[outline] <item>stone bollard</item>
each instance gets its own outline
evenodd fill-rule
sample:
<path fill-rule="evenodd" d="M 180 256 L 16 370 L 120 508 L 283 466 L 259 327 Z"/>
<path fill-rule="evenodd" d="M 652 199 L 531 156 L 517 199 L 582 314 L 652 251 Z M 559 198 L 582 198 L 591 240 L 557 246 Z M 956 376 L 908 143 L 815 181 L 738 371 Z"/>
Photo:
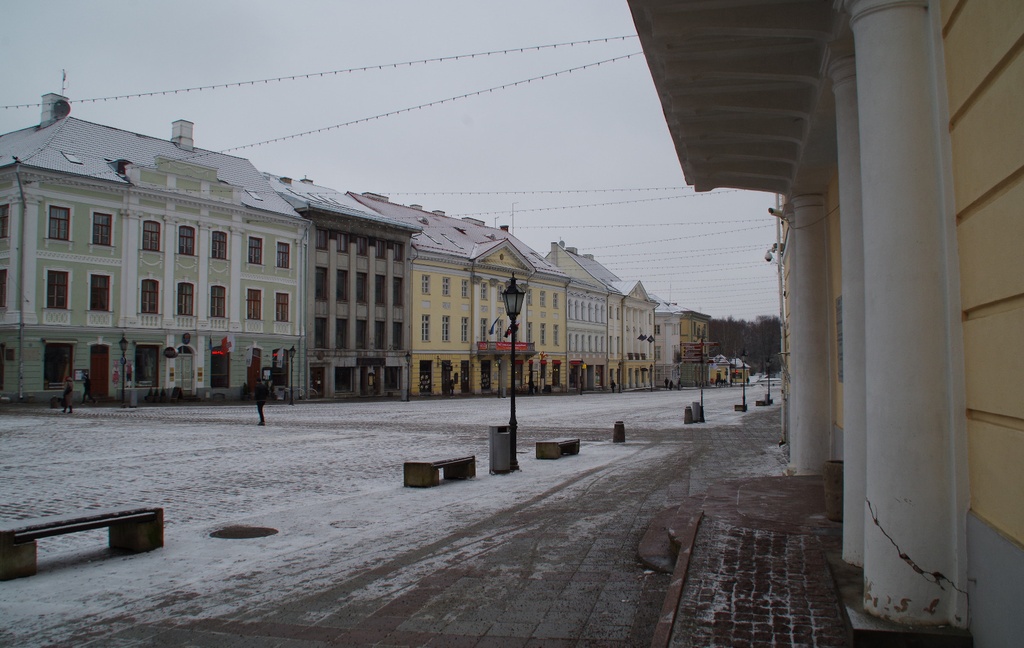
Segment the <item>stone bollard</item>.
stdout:
<path fill-rule="evenodd" d="M 625 436 L 624 421 L 616 421 L 614 425 L 613 438 L 613 443 L 621 443 L 625 442 Z"/>
<path fill-rule="evenodd" d="M 693 412 L 691 406 L 686 406 L 684 410 L 684 424 L 693 424 Z"/>

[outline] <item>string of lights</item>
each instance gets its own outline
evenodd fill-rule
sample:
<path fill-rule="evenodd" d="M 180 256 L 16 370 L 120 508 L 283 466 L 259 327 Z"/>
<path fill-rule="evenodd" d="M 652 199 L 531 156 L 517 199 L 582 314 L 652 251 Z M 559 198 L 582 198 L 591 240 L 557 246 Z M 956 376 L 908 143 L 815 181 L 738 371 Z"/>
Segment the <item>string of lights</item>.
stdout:
<path fill-rule="evenodd" d="M 321 133 L 361 123 L 368 122 L 422 109 L 516 87 L 522 85 L 557 77 L 563 75 L 625 60 L 642 55 L 642 51 L 624 55 L 550 73 L 455 96 L 433 101 L 372 116 L 302 132 L 235 147 L 224 149 L 220 153 L 232 152 Z"/>
<path fill-rule="evenodd" d="M 774 227 L 772 222 L 761 225 L 714 232 L 690 235 L 665 239 L 660 239 L 628 243 L 624 243 L 605 246 L 598 246 L 590 248 L 592 250 L 605 249 L 609 249 L 642 245 L 650 245 L 654 243 L 661 243 L 673 241 L 701 238 L 744 231 L 749 231 Z"/>
<path fill-rule="evenodd" d="M 678 191 L 690 189 L 684 186 L 668 187 L 621 188 L 587 189 L 536 190 L 474 191 L 446 191 L 424 192 L 394 192 L 384 191 L 379 193 L 390 196 L 442 196 L 446 195 L 457 196 L 508 195 L 570 194 L 591 193 L 624 192 Z"/>
<path fill-rule="evenodd" d="M 508 55 L 536 51 L 635 39 L 637 35 L 626 35 L 567 42 L 481 52 L 365 66 L 258 79 L 173 89 L 80 99 L 76 99 L 74 103 L 91 103 L 112 101 L 234 88 L 239 87 L 333 76 L 354 73 L 447 62 L 501 55 Z M 0 106 L 3 109 L 33 108 L 41 106 L 40 102 Z"/>

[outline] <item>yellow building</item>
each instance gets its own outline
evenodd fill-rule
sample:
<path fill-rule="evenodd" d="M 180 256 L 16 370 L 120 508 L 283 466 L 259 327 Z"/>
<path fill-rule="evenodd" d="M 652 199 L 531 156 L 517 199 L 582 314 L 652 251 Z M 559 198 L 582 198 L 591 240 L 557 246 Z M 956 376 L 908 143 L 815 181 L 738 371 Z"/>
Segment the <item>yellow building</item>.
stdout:
<path fill-rule="evenodd" d="M 912 625 L 948 625 L 969 628 L 977 647 L 1016 645 L 1024 632 L 1024 506 L 1024 394 L 1019 383 L 992 369 L 1024 353 L 1024 223 L 1019 206 L 1024 195 L 1024 91 L 1024 11 L 1019 0 L 842 0 L 835 2 L 747 3 L 628 0 L 687 180 L 701 191 L 725 186 L 780 194 L 786 205 L 774 213 L 787 225 L 781 250 L 785 279 L 790 471 L 816 474 L 829 459 L 844 460 L 843 559 L 862 568 L 868 613 Z M 914 358 L 913 370 L 892 371 L 892 358 Z"/>
<path fill-rule="evenodd" d="M 511 337 L 505 337 L 511 326 L 504 309 L 502 294 L 513 273 L 527 295 L 517 334 L 515 384 L 518 392 L 564 391 L 566 383 L 566 337 L 565 314 L 567 275 L 517 239 L 505 228 L 490 228 L 478 219 L 449 217 L 440 211 L 426 211 L 419 205 L 403 206 L 376 194 L 348 194 L 366 207 L 392 220 L 419 227 L 423 230 L 412 237 L 411 309 L 412 329 L 410 367 L 413 396 L 497 393 L 508 388 Z"/>

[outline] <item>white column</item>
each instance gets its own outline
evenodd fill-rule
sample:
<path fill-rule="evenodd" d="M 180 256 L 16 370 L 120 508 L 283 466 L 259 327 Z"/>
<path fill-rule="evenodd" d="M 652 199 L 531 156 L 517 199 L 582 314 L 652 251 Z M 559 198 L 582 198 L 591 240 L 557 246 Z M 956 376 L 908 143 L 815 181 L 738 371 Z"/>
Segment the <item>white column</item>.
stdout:
<path fill-rule="evenodd" d="M 864 527 L 866 483 L 866 393 L 864 295 L 864 255 L 860 150 L 855 61 L 851 55 L 832 62 L 829 69 L 835 97 L 838 159 L 840 220 L 842 266 L 842 310 L 843 440 L 844 481 L 843 524 L 843 560 L 856 565 L 863 565 Z"/>
<path fill-rule="evenodd" d="M 243 265 L 246 261 L 247 248 L 243 245 L 244 241 L 244 230 L 238 226 L 231 226 L 229 230 L 230 242 L 229 259 L 230 267 L 230 285 L 228 294 L 229 331 L 239 331 L 244 330 L 243 311 L 247 296 L 242 288 L 241 275 Z M 236 345 L 236 350 L 240 350 Z"/>
<path fill-rule="evenodd" d="M 925 0 L 848 0 L 855 41 L 863 189 L 867 400 L 866 439 L 867 475 L 864 561 L 865 609 L 875 615 L 905 623 L 966 625 L 965 560 L 957 541 L 960 519 L 955 468 L 956 418 L 965 414 L 954 406 L 955 346 L 962 344 L 950 313 L 959 301 L 955 286 L 955 255 L 949 254 L 951 222 L 945 208 L 941 137 L 946 137 L 935 78 L 932 54 L 942 49 Z"/>
<path fill-rule="evenodd" d="M 37 255 L 39 228 L 41 221 L 39 200 L 32 196 L 26 196 L 23 206 L 23 217 L 20 221 L 10 214 L 9 221 L 13 226 L 11 230 L 11 241 L 19 241 L 20 247 L 21 258 L 16 262 L 18 252 L 12 249 L 10 272 L 19 272 L 18 277 L 21 290 L 13 296 L 22 300 L 17 307 L 21 312 L 25 326 L 38 324 L 41 310 L 37 301 L 37 285 L 46 285 L 46 277 L 37 277 Z M 7 304 L 11 305 L 13 301 L 9 295 Z"/>
<path fill-rule="evenodd" d="M 181 223 L 176 219 L 166 219 L 163 232 L 164 244 L 163 248 L 164 266 L 163 284 L 161 293 L 162 299 L 161 310 L 164 328 L 173 328 L 175 323 L 177 285 L 175 279 L 175 255 L 177 251 L 177 245 L 178 227 Z"/>
<path fill-rule="evenodd" d="M 828 360 L 830 352 L 828 341 L 829 306 L 826 281 L 827 274 L 826 259 L 827 244 L 824 201 L 821 195 L 796 196 L 788 203 L 792 211 L 789 248 L 790 262 L 790 337 L 791 343 L 790 368 L 792 376 L 790 395 L 791 415 L 790 460 L 789 472 L 796 474 L 820 474 L 829 456 L 831 429 Z"/>

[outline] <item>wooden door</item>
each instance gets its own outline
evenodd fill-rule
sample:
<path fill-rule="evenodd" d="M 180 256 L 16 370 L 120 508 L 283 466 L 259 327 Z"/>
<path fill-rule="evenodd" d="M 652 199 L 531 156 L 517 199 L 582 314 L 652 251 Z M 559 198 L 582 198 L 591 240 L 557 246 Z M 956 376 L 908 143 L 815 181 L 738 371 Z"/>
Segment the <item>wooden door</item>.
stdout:
<path fill-rule="evenodd" d="M 109 373 L 110 362 L 109 357 L 109 346 L 93 345 L 90 349 L 90 365 L 89 374 L 91 382 L 91 391 L 93 396 L 98 398 L 105 397 L 109 395 L 110 378 Z"/>

